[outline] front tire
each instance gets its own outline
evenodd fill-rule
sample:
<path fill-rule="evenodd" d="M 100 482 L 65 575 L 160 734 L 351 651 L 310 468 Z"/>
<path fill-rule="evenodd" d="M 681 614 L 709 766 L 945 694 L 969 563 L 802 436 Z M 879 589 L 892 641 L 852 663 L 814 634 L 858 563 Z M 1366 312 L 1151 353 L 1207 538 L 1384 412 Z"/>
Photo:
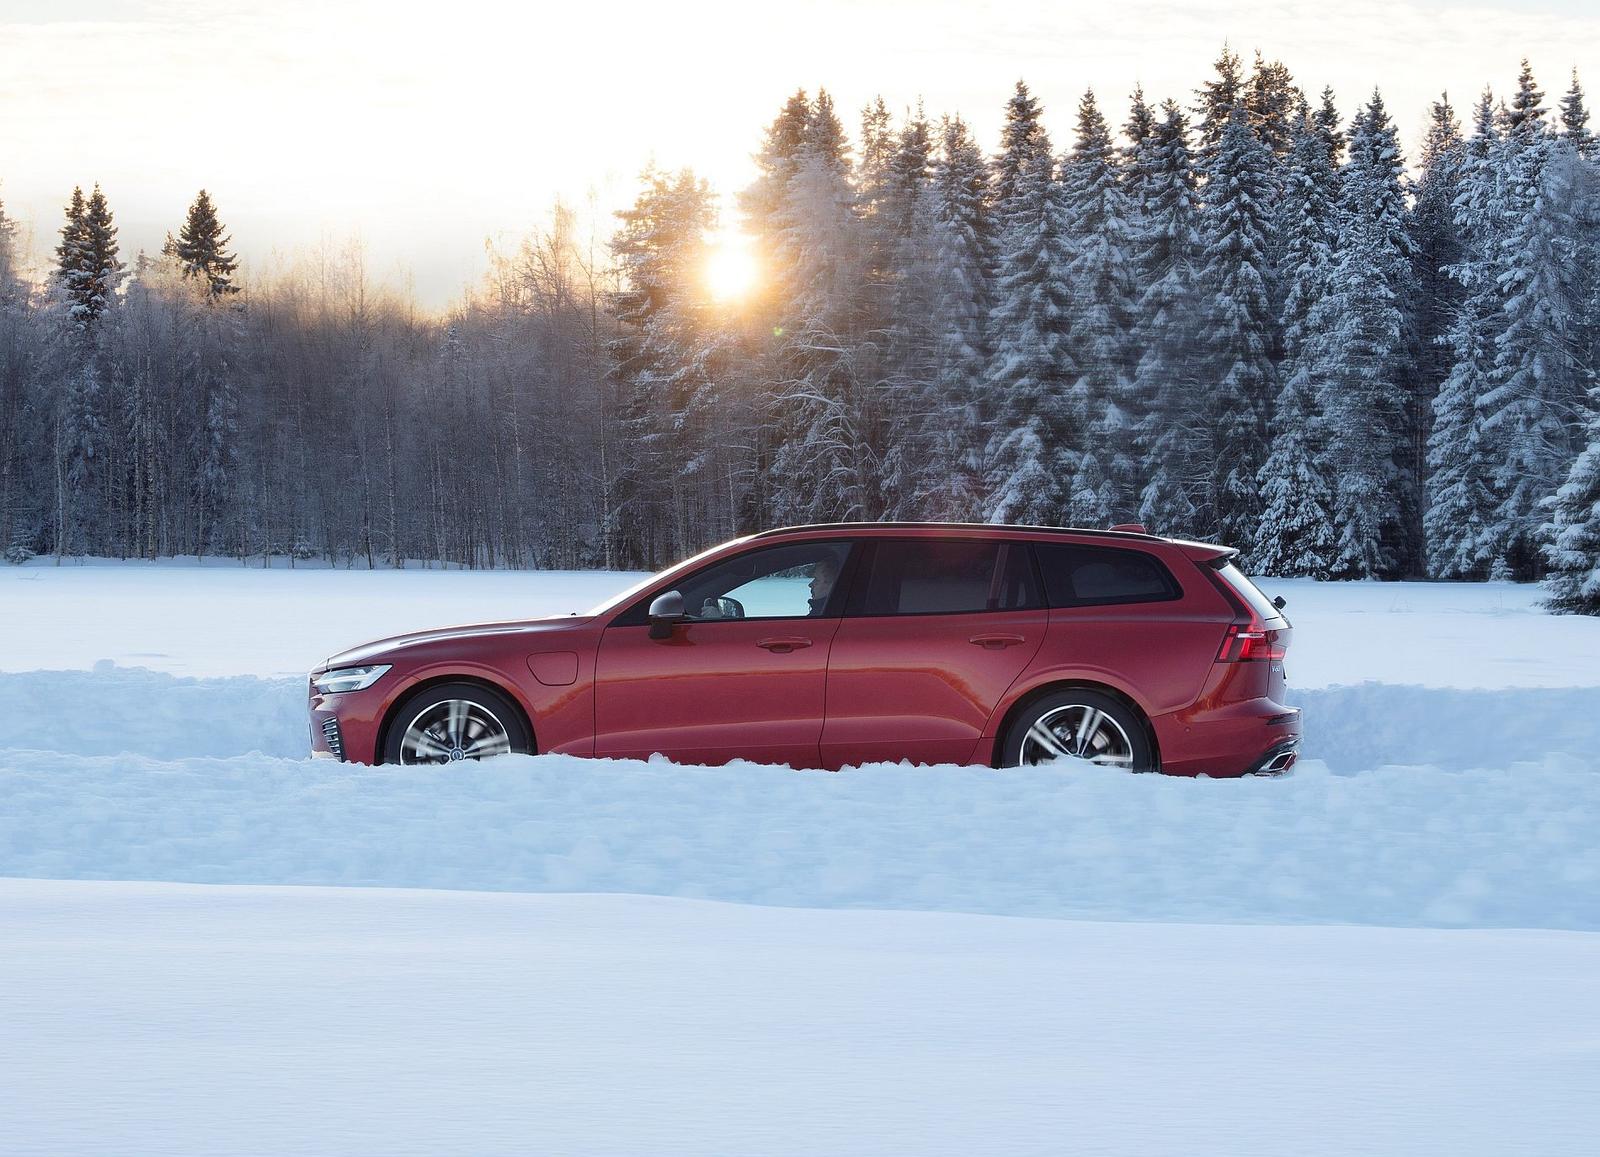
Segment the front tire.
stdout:
<path fill-rule="evenodd" d="M 386 764 L 435 765 L 489 758 L 496 755 L 533 752 L 532 738 L 520 710 L 505 695 L 477 683 L 447 683 L 430 686 L 407 697 L 395 712 L 386 733 L 381 762 Z"/>
<path fill-rule="evenodd" d="M 1047 694 L 1031 702 L 1015 719 L 1006 735 L 1002 750 L 1001 767 L 1044 766 L 1067 757 L 1084 759 L 1097 764 L 1133 771 L 1153 771 L 1156 765 L 1153 747 L 1142 720 L 1122 702 L 1104 693 L 1086 689 L 1069 689 Z"/>

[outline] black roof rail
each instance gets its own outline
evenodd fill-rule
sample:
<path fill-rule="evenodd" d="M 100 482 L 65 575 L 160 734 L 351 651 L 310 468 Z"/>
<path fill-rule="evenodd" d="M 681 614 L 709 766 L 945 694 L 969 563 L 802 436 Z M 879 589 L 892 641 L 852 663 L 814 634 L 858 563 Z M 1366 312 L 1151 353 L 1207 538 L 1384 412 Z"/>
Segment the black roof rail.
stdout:
<path fill-rule="evenodd" d="M 805 524 L 775 528 L 759 532 L 751 537 L 763 538 L 800 532 L 827 530 L 859 530 L 934 529 L 1041 532 L 1142 541 L 1168 541 L 1161 536 L 1130 531 L 1017 524 L 955 522 L 881 521 L 841 522 Z"/>

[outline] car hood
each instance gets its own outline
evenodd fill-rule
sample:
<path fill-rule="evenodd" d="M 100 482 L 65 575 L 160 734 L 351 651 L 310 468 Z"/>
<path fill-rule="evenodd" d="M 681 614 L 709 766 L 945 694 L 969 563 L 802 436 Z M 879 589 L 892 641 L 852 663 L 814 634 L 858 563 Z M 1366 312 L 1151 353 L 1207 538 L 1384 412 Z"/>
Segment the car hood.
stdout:
<path fill-rule="evenodd" d="M 500 637 L 548 635 L 572 630 L 590 623 L 593 617 L 572 615 L 554 618 L 469 625 L 432 629 L 384 638 L 350 648 L 330 656 L 319 669 L 358 666 L 383 662 L 406 650 L 432 644 Z"/>

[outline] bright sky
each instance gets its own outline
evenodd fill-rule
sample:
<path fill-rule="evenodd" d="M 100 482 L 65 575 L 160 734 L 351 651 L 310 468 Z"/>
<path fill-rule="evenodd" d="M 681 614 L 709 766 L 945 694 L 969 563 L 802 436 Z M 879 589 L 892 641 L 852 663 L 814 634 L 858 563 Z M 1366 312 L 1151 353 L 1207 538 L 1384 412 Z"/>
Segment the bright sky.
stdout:
<path fill-rule="evenodd" d="M 825 0 L 802 4 L 729 0 L 536 3 L 498 0 L 0 0 L 0 198 L 32 231 L 35 251 L 48 252 L 73 184 L 101 182 L 117 215 L 127 253 L 157 248 L 202 185 L 210 190 L 247 263 L 361 237 L 371 273 L 396 283 L 409 276 L 423 305 L 445 305 L 486 268 L 485 239 L 508 245 L 541 221 L 555 196 L 608 209 L 632 198 L 634 177 L 647 161 L 697 168 L 726 198 L 747 181 L 763 129 L 792 90 L 827 86 L 853 130 L 859 108 L 879 92 L 897 111 L 923 98 L 930 115 L 959 110 L 991 148 L 1012 83 L 1021 76 L 1042 99 L 1057 148 L 1068 143 L 1076 98 L 1091 84 L 1118 123 L 1135 80 L 1154 101 L 1171 94 L 1187 101 L 1226 38 L 1248 59 L 1254 47 L 1283 60 L 1309 91 L 1333 84 L 1345 114 L 1378 83 L 1409 142 L 1418 139 L 1429 99 L 1446 87 L 1464 115 L 1485 82 L 1507 91 L 1526 53 L 1553 105 L 1575 65 L 1600 99 L 1600 8 L 1580 0 L 1513 0 L 1467 5 L 1424 0 L 1237 0 L 1233 3 L 1106 0 Z"/>

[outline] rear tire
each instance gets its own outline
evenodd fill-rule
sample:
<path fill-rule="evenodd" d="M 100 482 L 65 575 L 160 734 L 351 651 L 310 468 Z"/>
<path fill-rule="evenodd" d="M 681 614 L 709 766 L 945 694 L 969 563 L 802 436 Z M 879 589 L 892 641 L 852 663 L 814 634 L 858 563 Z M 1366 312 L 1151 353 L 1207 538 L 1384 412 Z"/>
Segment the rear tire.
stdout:
<path fill-rule="evenodd" d="M 533 752 L 532 737 L 519 708 L 503 694 L 477 683 L 451 682 L 428 687 L 407 697 L 394 712 L 385 736 L 381 763 L 407 765 L 442 764 L 487 758 L 495 755 Z"/>
<path fill-rule="evenodd" d="M 1154 750 L 1142 719 L 1119 700 L 1102 692 L 1086 689 L 1067 689 L 1040 696 L 1019 713 L 1006 733 L 1000 760 L 1002 767 L 1046 765 L 1061 757 L 1074 757 L 1131 771 L 1154 771 L 1156 766 Z"/>

